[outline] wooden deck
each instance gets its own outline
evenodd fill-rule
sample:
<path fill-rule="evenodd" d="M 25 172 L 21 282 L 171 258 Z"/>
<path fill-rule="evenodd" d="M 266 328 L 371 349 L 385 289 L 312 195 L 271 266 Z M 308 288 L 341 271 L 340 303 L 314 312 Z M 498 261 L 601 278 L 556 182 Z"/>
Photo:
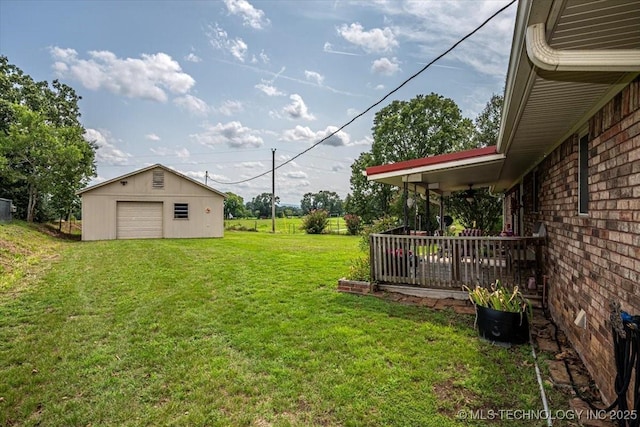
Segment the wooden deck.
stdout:
<path fill-rule="evenodd" d="M 448 237 L 384 234 L 372 234 L 370 238 L 371 248 L 371 276 L 373 282 L 387 284 L 409 285 L 434 289 L 461 289 L 463 285 L 472 287 L 476 285 L 487 286 L 498 279 L 509 285 L 517 285 L 522 289 L 534 293 L 541 288 L 542 246 L 545 239 L 530 237 Z"/>

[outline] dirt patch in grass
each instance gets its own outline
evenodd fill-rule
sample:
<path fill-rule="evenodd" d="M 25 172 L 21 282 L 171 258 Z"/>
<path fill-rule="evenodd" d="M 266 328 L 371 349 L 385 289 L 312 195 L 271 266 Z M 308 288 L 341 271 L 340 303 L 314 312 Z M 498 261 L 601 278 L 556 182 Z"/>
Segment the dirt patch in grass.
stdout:
<path fill-rule="evenodd" d="M 451 418 L 455 418 L 459 411 L 464 408 L 473 408 L 478 407 L 479 396 L 472 391 L 454 383 L 452 379 L 447 380 L 433 385 L 433 391 L 438 402 L 442 403 L 437 411 Z"/>

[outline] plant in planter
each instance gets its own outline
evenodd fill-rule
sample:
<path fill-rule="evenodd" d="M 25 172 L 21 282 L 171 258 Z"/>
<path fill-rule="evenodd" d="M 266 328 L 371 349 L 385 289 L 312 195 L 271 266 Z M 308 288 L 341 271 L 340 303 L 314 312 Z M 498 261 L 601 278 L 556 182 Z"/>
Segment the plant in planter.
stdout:
<path fill-rule="evenodd" d="M 465 286 L 464 289 L 468 291 L 470 299 L 476 308 L 476 323 L 480 336 L 488 340 L 516 344 L 521 344 L 529 341 L 529 319 L 532 315 L 531 303 L 522 295 L 517 286 L 510 289 L 504 286 L 498 280 L 488 288 L 477 286 L 473 290 Z"/>

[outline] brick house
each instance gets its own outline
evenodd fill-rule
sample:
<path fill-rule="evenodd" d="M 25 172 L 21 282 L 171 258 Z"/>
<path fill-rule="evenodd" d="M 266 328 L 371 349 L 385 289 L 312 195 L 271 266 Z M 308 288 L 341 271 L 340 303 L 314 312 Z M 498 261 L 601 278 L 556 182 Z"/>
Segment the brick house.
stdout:
<path fill-rule="evenodd" d="M 531 235 L 541 223 L 546 231 L 542 268 L 548 290 L 548 305 L 553 319 L 566 334 L 592 376 L 606 401 L 615 400 L 613 384 L 615 375 L 609 301 L 619 301 L 626 312 L 640 315 L 640 76 L 640 10 L 637 3 L 628 1 L 583 2 L 578 0 L 547 1 L 520 0 L 518 8 L 506 86 L 500 134 L 495 150 L 461 164 L 431 161 L 426 167 L 417 159 L 411 163 L 379 166 L 366 170 L 369 179 L 441 193 L 464 189 L 470 182 L 504 194 L 504 222 L 513 225 L 515 232 L 523 236 Z M 579 327 L 573 322 L 580 309 L 586 312 L 586 327 Z"/>

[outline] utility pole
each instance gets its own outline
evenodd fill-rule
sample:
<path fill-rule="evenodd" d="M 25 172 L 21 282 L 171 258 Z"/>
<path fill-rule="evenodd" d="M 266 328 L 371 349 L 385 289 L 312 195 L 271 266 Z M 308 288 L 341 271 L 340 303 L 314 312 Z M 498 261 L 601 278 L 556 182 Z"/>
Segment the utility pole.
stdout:
<path fill-rule="evenodd" d="M 272 192 L 271 196 L 272 202 L 272 233 L 275 233 L 275 155 L 276 149 L 272 149 Z"/>

